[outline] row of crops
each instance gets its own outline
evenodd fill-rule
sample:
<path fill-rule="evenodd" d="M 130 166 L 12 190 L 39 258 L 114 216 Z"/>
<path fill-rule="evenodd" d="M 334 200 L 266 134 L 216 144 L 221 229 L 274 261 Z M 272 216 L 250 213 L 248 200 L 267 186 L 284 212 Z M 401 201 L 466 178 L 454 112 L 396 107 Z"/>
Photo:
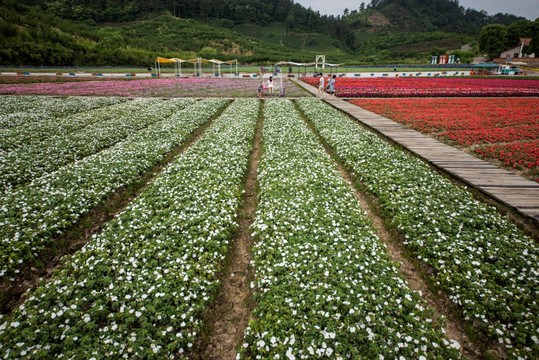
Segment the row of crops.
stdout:
<path fill-rule="evenodd" d="M 193 345 L 205 328 L 204 315 L 217 296 L 233 233 L 238 230 L 237 217 L 257 121 L 262 121 L 262 156 L 258 171 L 258 205 L 252 229 L 256 243 L 252 251 L 254 307 L 242 344 L 238 344 L 238 358 L 299 358 L 460 359 L 458 342 L 447 338 L 418 293 L 410 290 L 375 233 L 354 193 L 303 118 L 307 119 L 350 171 L 379 199 L 380 206 L 403 236 L 405 248 L 433 270 L 433 284 L 448 294 L 460 315 L 491 341 L 503 344 L 510 358 L 532 359 L 539 350 L 538 253 L 535 243 L 499 214 L 435 172 L 419 160 L 404 154 L 318 99 L 306 98 L 295 101 L 242 99 L 231 103 L 225 100 L 134 100 L 96 104 L 94 108 L 57 112 L 56 120 L 66 131 L 0 152 L 8 164 L 11 152 L 43 147 L 42 163 L 50 156 L 55 164 L 26 180 L 4 187 L 0 207 L 0 280 L 7 282 L 36 259 L 87 212 L 122 187 L 134 182 L 204 123 L 212 124 L 194 144 L 170 163 L 144 190 L 78 252 L 65 258 L 63 267 L 29 294 L 25 303 L 0 319 L 0 358 L 183 358 L 195 350 Z M 35 120 L 36 137 L 43 136 L 53 117 Z M 84 136 L 97 138 L 91 150 L 78 148 Z M 71 154 L 59 162 L 57 154 Z M 23 126 L 15 125 L 3 129 L 15 130 Z M 0 117 L 15 113 L 17 106 Z M 46 153 L 50 144 L 57 150 Z"/>
<path fill-rule="evenodd" d="M 0 222 L 2 226 L 0 252 L 5 255 L 0 258 L 0 280 L 18 273 L 25 264 L 38 258 L 42 250 L 53 242 L 55 237 L 114 192 L 139 180 L 142 173 L 161 161 L 163 157 L 181 143 L 198 127 L 208 120 L 227 102 L 223 100 L 205 100 L 181 110 L 187 104 L 185 99 L 156 103 L 150 117 L 156 116 L 152 125 L 133 133 L 122 141 L 77 161 L 73 161 L 25 184 L 5 191 L 0 199 Z M 75 146 L 66 140 L 57 150 L 61 154 L 72 150 Z M 140 110 L 131 117 L 146 122 L 149 114 Z M 162 106 L 167 109 L 167 114 L 158 110 Z M 175 106 L 180 111 L 170 114 Z M 63 136 L 65 138 L 73 137 L 71 133 Z M 39 143 L 29 145 L 38 148 Z M 116 132 L 112 126 L 109 133 Z"/>

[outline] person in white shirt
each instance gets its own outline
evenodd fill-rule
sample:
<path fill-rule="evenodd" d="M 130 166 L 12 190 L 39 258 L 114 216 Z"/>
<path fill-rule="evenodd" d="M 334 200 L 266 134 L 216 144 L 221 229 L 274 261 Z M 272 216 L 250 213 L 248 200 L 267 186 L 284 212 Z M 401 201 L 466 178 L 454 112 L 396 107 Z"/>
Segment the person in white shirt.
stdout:
<path fill-rule="evenodd" d="M 325 89 L 324 78 L 322 73 L 320 73 L 319 87 L 318 88 L 317 97 L 321 97 L 321 93 L 325 99 Z"/>
<path fill-rule="evenodd" d="M 267 87 L 269 88 L 269 93 L 272 94 L 274 93 L 274 89 L 273 78 L 271 75 L 270 78 L 269 78 Z"/>

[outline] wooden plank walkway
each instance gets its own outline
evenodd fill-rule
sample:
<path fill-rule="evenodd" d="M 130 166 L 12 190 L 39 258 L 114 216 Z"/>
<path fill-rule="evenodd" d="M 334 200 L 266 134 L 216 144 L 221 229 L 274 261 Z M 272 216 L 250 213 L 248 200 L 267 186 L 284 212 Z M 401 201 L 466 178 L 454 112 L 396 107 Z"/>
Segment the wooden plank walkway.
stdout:
<path fill-rule="evenodd" d="M 339 109 L 424 159 L 438 168 L 472 186 L 502 203 L 539 222 L 539 184 L 524 178 L 509 171 L 500 168 L 448 145 L 442 143 L 432 138 L 389 119 L 364 109 L 338 98 L 327 98 L 326 102 Z M 295 79 L 290 79 L 316 96 L 317 88 Z"/>

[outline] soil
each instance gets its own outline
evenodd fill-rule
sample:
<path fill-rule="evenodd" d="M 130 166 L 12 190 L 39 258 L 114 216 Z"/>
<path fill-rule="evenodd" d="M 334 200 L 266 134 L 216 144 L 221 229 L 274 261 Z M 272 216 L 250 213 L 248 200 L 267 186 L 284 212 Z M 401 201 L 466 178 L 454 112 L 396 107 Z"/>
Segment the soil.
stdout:
<path fill-rule="evenodd" d="M 27 265 L 18 275 L 13 277 L 12 281 L 7 280 L 0 283 L 0 313 L 4 315 L 10 314 L 13 310 L 25 301 L 28 290 L 36 288 L 41 281 L 47 281 L 57 269 L 61 268 L 63 264 L 62 258 L 66 255 L 71 255 L 77 252 L 91 239 L 92 235 L 100 232 L 104 224 L 112 219 L 117 214 L 124 210 L 127 205 L 172 161 L 179 156 L 201 137 L 214 120 L 224 109 L 223 107 L 212 119 L 201 126 L 190 135 L 185 142 L 171 152 L 158 164 L 152 167 L 143 174 L 138 182 L 128 187 L 119 190 L 104 200 L 102 204 L 95 207 L 85 216 L 70 228 L 66 230 L 65 234 L 55 239 L 48 252 L 41 255 L 39 259 Z"/>
<path fill-rule="evenodd" d="M 386 16 L 379 12 L 375 12 L 369 17 L 369 21 L 373 27 L 382 27 L 386 25 L 391 25 L 391 23 L 387 18 Z"/>
<path fill-rule="evenodd" d="M 196 347 L 200 349 L 196 354 L 192 354 L 191 359 L 235 359 L 238 346 L 243 338 L 245 329 L 250 318 L 252 294 L 250 288 L 250 283 L 254 276 L 250 263 L 252 258 L 251 251 L 253 244 L 250 227 L 254 220 L 257 203 L 256 183 L 258 162 L 260 158 L 262 121 L 258 120 L 253 149 L 251 154 L 242 205 L 239 211 L 239 229 L 231 250 L 229 264 L 222 282 L 222 287 L 217 299 L 206 315 L 208 321 L 209 335 L 205 338 L 200 339 Z"/>

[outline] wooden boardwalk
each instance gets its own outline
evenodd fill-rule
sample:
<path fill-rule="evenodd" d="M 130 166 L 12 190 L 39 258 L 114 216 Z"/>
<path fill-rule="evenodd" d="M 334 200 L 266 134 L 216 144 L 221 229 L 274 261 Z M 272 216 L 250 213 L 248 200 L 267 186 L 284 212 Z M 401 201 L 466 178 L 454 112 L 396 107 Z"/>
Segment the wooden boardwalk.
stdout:
<path fill-rule="evenodd" d="M 416 154 L 438 168 L 488 195 L 502 203 L 535 220 L 537 225 L 539 221 L 539 184 L 508 171 L 500 168 L 448 145 L 442 143 L 432 138 L 389 119 L 359 107 L 341 99 L 326 98 L 327 102 L 336 108 L 341 110 L 371 128 Z M 316 96 L 317 91 L 315 87 L 294 79 L 290 79 Z"/>

